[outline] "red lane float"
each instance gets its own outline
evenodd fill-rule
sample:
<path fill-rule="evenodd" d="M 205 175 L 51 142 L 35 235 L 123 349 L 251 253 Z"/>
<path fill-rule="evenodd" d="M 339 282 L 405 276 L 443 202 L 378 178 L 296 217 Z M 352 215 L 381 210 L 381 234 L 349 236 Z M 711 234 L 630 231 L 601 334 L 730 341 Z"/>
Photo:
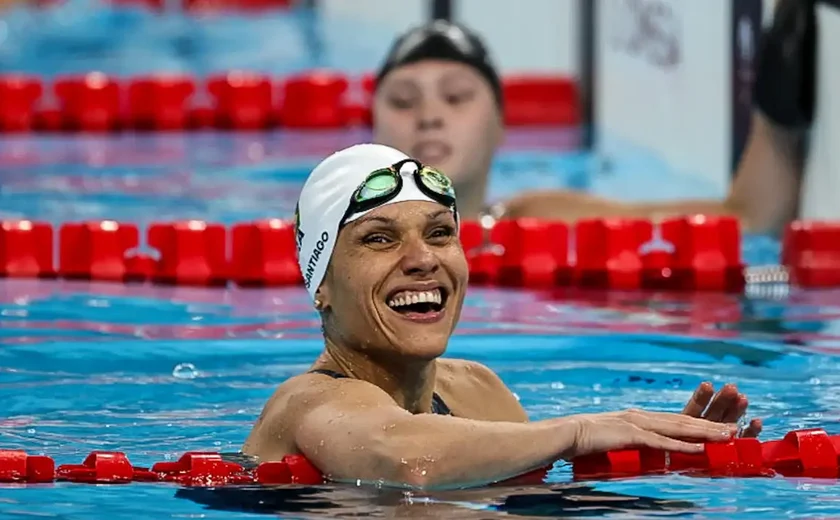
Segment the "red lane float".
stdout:
<path fill-rule="evenodd" d="M 581 124 L 579 93 L 575 81 L 564 77 L 519 75 L 503 79 L 504 115 L 505 123 L 510 126 L 528 126 L 539 125 L 544 126 L 577 125 Z"/>
<path fill-rule="evenodd" d="M 211 11 L 260 11 L 278 9 L 286 9 L 292 6 L 292 0 L 184 0 L 184 5 L 188 11 L 198 11 L 202 12 Z"/>
<path fill-rule="evenodd" d="M 227 230 L 221 225 L 196 220 L 176 223 L 155 223 L 150 226 L 148 232 L 148 244 L 160 252 L 160 259 L 153 274 L 153 280 L 158 283 L 184 285 L 224 285 L 228 280 L 228 266 L 226 256 L 226 238 Z"/>
<path fill-rule="evenodd" d="M 565 287 L 629 290 L 740 292 L 746 285 L 737 220 L 727 217 L 690 216 L 665 220 L 659 224 L 637 219 L 594 219 L 581 221 L 571 228 L 564 223 L 533 219 L 503 220 L 486 227 L 477 222 L 462 222 L 461 237 L 473 284 L 546 289 Z M 157 283 L 183 285 L 223 285 L 231 282 L 244 286 L 286 286 L 299 284 L 293 223 L 277 219 L 237 224 L 229 230 L 220 224 L 196 221 L 154 223 L 144 233 L 131 223 L 103 221 L 64 224 L 60 227 L 58 245 L 54 245 L 53 228 L 47 223 L 27 221 L 0 221 L 0 276 L 24 278 L 60 276 L 64 278 L 121 281 L 151 281 Z M 786 236 L 782 260 L 791 272 L 792 282 L 807 287 L 840 287 L 840 225 L 796 222 Z M 157 249 L 159 260 L 141 251 L 145 248 Z M 53 249 L 59 250 L 59 266 L 53 267 Z"/>
<path fill-rule="evenodd" d="M 59 276 L 68 279 L 84 279 L 108 281 L 126 281 L 130 274 L 126 256 L 127 251 L 139 246 L 139 232 L 136 225 L 124 224 L 113 221 L 101 221 L 99 222 L 73 223 L 61 226 L 59 234 Z"/>
<path fill-rule="evenodd" d="M 52 458 L 45 456 L 38 456 L 28 455 L 24 450 L 0 450 L 0 482 L 26 482 L 33 483 L 50 482 L 55 479 L 55 465 Z"/>
<path fill-rule="evenodd" d="M 51 225 L 47 223 L 23 220 L 21 221 L 8 221 L 0 222 L 0 276 L 22 278 L 50 277 L 55 274 L 53 262 L 53 230 Z"/>
<path fill-rule="evenodd" d="M 782 264 L 788 268 L 791 283 L 810 288 L 831 287 L 840 286 L 840 222 L 798 221 L 788 226 L 783 237 Z"/>
<path fill-rule="evenodd" d="M 642 285 L 642 264 L 640 256 L 640 248 L 651 235 L 652 224 L 647 221 L 618 219 L 592 219 L 578 222 L 575 227 L 575 234 L 577 262 L 575 268 L 575 275 L 578 285 L 589 288 L 611 288 L 623 290 L 641 289 Z"/>
<path fill-rule="evenodd" d="M 34 115 L 35 105 L 43 93 L 43 87 L 39 79 L 33 77 L 17 75 L 0 76 L 0 132 L 23 132 L 32 130 L 34 126 Z"/>
<path fill-rule="evenodd" d="M 215 126 L 222 129 L 233 130 L 261 130 L 273 126 L 273 86 L 270 78 L 262 75 L 236 71 L 224 75 L 209 77 L 208 84 L 208 91 L 215 100 Z"/>
<path fill-rule="evenodd" d="M 678 471 L 700 476 L 725 476 L 752 477 L 780 475 L 787 477 L 840 478 L 840 435 L 829 436 L 823 429 L 815 428 L 788 432 L 783 439 L 761 442 L 757 439 L 739 438 L 726 443 L 708 443 L 701 454 L 665 453 L 659 450 L 618 450 L 579 458 L 574 461 L 573 470 L 575 477 L 587 479 L 634 476 Z"/>
<path fill-rule="evenodd" d="M 781 440 L 761 441 L 751 438 L 738 438 L 719 443 L 705 443 L 703 453 L 687 454 L 648 449 L 638 450 L 619 450 L 579 457 L 571 461 L 575 479 L 598 479 L 678 472 L 693 476 L 734 477 L 770 477 L 774 476 L 840 479 L 840 435 L 828 435 L 820 428 L 790 431 Z M 186 452 L 177 461 L 159 462 L 148 468 L 133 466 L 124 453 L 97 451 L 90 453 L 81 464 L 66 464 L 57 466 L 51 457 L 30 455 L 21 450 L 0 450 L 0 482 L 40 483 L 58 481 L 82 483 L 168 482 L 186 486 L 219 486 L 241 484 L 292 484 L 315 485 L 325 482 L 324 475 L 302 455 L 289 455 L 278 461 L 263 462 L 253 469 L 247 469 L 236 463 L 224 460 L 221 454 L 213 452 Z M 501 485 L 537 484 L 544 480 L 550 468 L 542 468 L 501 482 Z"/>
<path fill-rule="evenodd" d="M 741 260 L 741 240 L 738 222 L 732 218 L 710 217 L 700 215 L 687 218 L 666 220 L 662 224 L 662 238 L 675 246 L 673 262 L 671 269 L 672 275 L 680 287 L 687 290 L 735 291 L 742 290 L 745 282 L 743 274 L 744 265 Z"/>
<path fill-rule="evenodd" d="M 500 261 L 499 270 L 499 282 L 501 286 L 535 288 L 567 285 L 571 280 L 572 268 L 568 261 L 568 226 L 559 222 L 545 222 L 534 219 L 500 221 L 496 226 L 500 231 L 497 236 L 502 237 L 505 249 Z"/>
<path fill-rule="evenodd" d="M 92 72 L 83 76 L 60 78 L 54 83 L 54 92 L 59 103 L 61 114 L 61 125 L 63 130 L 83 132 L 109 132 L 119 130 L 121 126 L 121 84 L 102 73 Z"/>
<path fill-rule="evenodd" d="M 290 78 L 283 82 L 284 101 L 281 109 L 280 120 L 283 127 L 298 129 L 314 129 L 337 128 L 347 126 L 350 120 L 345 95 L 349 86 L 349 81 L 343 75 L 327 71 L 315 71 Z"/>
<path fill-rule="evenodd" d="M 365 74 L 357 81 L 349 81 L 346 96 L 346 105 L 345 109 L 348 124 L 352 125 L 371 126 L 373 118 L 372 109 L 373 98 L 376 87 L 376 81 L 373 74 Z"/>
<path fill-rule="evenodd" d="M 196 91 L 196 86 L 194 80 L 186 76 L 174 76 L 159 75 L 137 78 L 129 82 L 127 96 L 128 114 L 126 118 L 128 127 L 138 130 L 154 131 L 181 130 L 187 128 L 189 123 L 188 101 Z"/>
<path fill-rule="evenodd" d="M 295 231 L 293 223 L 275 219 L 267 221 L 235 225 L 232 230 L 232 246 L 231 271 L 234 282 L 241 286 L 282 286 L 302 284 L 303 280 L 295 255 L 289 253 L 295 251 Z"/>
<path fill-rule="evenodd" d="M 203 80 L 189 76 L 160 74 L 118 79 L 99 72 L 58 78 L 53 84 L 39 78 L 10 74 L 0 76 L 0 132 L 53 131 L 84 132 L 108 132 L 122 130 L 161 131 L 212 128 L 239 131 L 263 130 L 280 126 L 295 129 L 327 129 L 370 124 L 375 79 L 369 73 L 353 79 L 338 71 L 314 70 L 279 79 L 252 72 L 236 71 L 211 76 Z M 518 76 L 505 81 L 505 116 L 511 125 L 579 125 L 576 88 L 573 81 L 564 77 Z M 260 3 L 264 0 L 246 0 Z"/>

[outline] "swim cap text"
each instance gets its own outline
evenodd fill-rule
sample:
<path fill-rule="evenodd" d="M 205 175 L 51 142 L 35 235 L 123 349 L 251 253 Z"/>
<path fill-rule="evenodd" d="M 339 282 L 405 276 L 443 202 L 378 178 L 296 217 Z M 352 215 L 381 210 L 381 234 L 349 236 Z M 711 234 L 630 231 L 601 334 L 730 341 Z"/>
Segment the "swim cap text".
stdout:
<path fill-rule="evenodd" d="M 321 234 L 319 239 L 313 249 L 305 268 L 304 275 L 304 283 L 306 288 L 309 290 L 315 270 L 328 241 L 330 237 L 328 231 L 323 231 Z"/>

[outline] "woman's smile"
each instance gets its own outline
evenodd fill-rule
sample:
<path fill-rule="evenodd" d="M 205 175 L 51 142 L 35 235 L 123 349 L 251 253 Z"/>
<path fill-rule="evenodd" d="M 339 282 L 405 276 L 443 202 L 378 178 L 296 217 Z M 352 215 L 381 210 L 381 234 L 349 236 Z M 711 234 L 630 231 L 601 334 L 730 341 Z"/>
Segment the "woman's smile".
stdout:
<path fill-rule="evenodd" d="M 447 300 L 450 292 L 445 286 L 436 282 L 425 282 L 401 286 L 391 290 L 386 299 L 387 306 L 393 313 L 404 319 L 415 323 L 426 324 L 439 322 L 445 317 Z"/>

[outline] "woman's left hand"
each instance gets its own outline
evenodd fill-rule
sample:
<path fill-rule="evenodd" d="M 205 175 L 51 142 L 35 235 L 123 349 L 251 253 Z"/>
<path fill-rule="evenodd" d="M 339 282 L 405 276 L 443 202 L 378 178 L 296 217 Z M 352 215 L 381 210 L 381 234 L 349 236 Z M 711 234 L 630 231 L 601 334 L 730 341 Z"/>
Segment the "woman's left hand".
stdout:
<path fill-rule="evenodd" d="M 712 421 L 726 423 L 737 423 L 745 413 L 748 405 L 748 400 L 745 395 L 740 393 L 735 385 L 731 384 L 724 385 L 716 394 L 712 383 L 706 382 L 700 384 L 684 409 L 683 414 Z M 752 419 L 747 427 L 742 430 L 740 437 L 757 437 L 762 429 L 761 419 Z"/>

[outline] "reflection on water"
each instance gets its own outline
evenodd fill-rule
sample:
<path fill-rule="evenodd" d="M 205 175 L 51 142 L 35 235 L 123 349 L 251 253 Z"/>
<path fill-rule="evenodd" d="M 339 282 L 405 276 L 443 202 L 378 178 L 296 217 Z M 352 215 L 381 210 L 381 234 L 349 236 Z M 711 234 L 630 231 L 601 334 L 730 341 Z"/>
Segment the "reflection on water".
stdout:
<path fill-rule="evenodd" d="M 178 490 L 176 497 L 193 501 L 211 510 L 278 515 L 292 515 L 296 518 L 311 516 L 322 518 L 351 518 L 365 516 L 392 518 L 475 518 L 589 517 L 623 513 L 669 513 L 669 517 L 689 513 L 695 507 L 689 501 L 665 500 L 600 491 L 585 485 L 569 484 L 520 487 L 498 487 L 442 492 L 414 492 L 366 487 L 336 486 L 304 487 L 286 486 L 273 488 L 263 487 L 187 488 Z"/>

